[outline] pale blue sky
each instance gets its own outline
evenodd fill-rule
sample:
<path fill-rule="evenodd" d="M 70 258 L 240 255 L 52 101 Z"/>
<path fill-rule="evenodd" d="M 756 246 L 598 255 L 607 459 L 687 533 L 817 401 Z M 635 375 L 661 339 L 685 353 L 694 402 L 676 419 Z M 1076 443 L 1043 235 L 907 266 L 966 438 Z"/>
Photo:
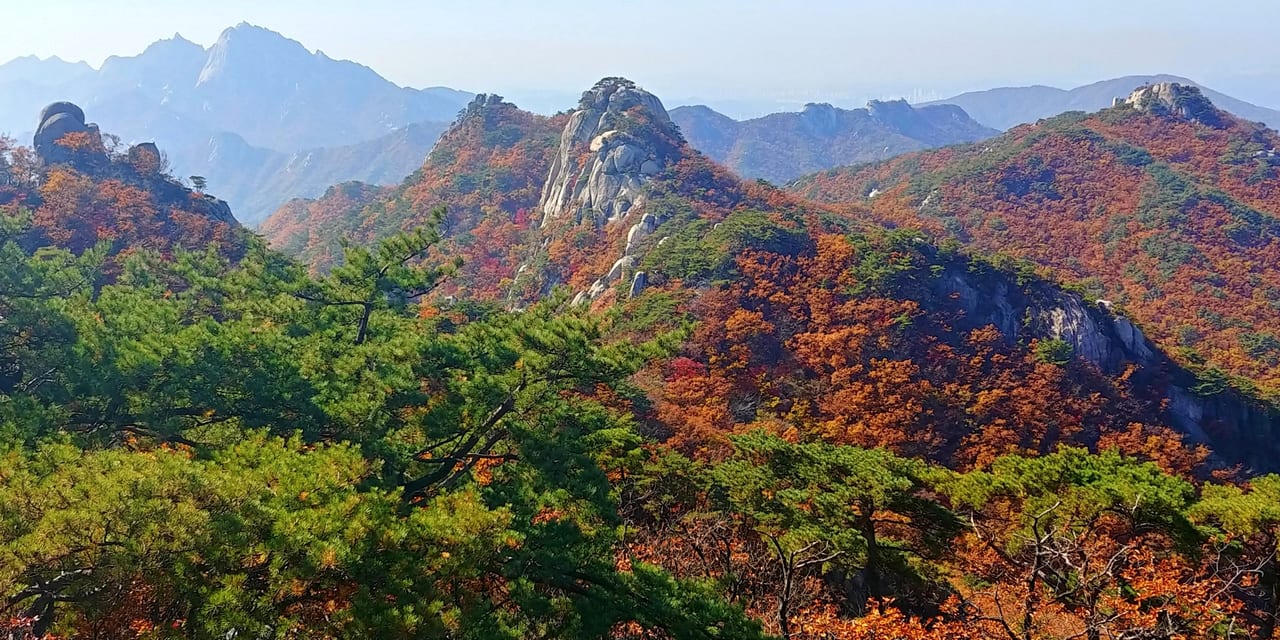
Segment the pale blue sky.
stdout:
<path fill-rule="evenodd" d="M 203 45 L 212 44 L 222 29 L 245 20 L 275 30 L 329 55 L 363 62 L 400 85 L 444 85 L 535 100 L 575 94 L 606 74 L 630 76 L 672 104 L 694 100 L 858 103 L 868 97 L 940 97 L 963 90 L 1036 83 L 1070 86 L 1125 74 L 1166 72 L 1185 75 L 1245 98 L 1267 103 L 1280 74 L 1280 1 L 1274 0 L 972 0 L 776 1 L 754 0 L 542 1 L 440 0 L 204 0 L 200 2 L 145 0 L 0 0 L 0 21 L 7 25 L 0 43 L 0 61 L 27 54 L 87 61 L 96 66 L 109 54 L 134 55 L 152 41 L 178 33 Z M 1248 78 L 1270 76 L 1252 95 Z"/>

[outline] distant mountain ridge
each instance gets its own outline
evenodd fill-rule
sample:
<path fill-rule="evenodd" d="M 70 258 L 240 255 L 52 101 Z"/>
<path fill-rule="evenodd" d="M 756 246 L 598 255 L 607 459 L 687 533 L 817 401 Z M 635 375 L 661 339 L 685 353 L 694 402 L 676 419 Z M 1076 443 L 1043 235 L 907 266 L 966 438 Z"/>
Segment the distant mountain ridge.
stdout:
<path fill-rule="evenodd" d="M 1196 86 L 1218 107 L 1245 120 L 1264 123 L 1273 128 L 1280 127 L 1280 111 L 1252 104 L 1215 91 L 1191 80 L 1173 75 L 1160 74 L 1140 76 L 1127 76 L 1098 82 L 1067 90 L 1041 85 L 1022 87 L 1006 87 L 965 93 L 951 98 L 923 103 L 919 107 L 949 104 L 961 107 L 975 120 L 989 127 L 1006 130 L 1018 125 L 1031 123 L 1069 111 L 1091 112 L 1112 106 L 1113 99 L 1126 97 L 1135 87 L 1168 83 Z"/>
<path fill-rule="evenodd" d="M 137 56 L 109 57 L 98 70 L 56 59 L 20 58 L 0 66 L 0 131 L 27 141 L 32 130 L 31 114 L 52 101 L 69 100 L 92 110 L 99 122 L 127 142 L 156 141 L 168 154 L 177 175 L 206 175 L 212 188 L 228 200 L 242 221 L 254 224 L 291 197 L 320 195 L 329 184 L 354 179 L 397 182 L 419 166 L 436 138 L 473 94 L 441 87 L 418 89 L 399 87 L 361 64 L 329 58 L 273 31 L 244 23 L 226 30 L 209 49 L 178 36 L 153 43 Z M 310 172 L 291 172 L 290 157 L 308 157 Z"/>
<path fill-rule="evenodd" d="M 963 142 L 972 142 L 997 135 L 998 131 L 979 125 L 960 108 L 950 104 L 915 108 L 905 101 L 871 101 L 866 108 L 847 110 L 827 104 L 808 104 L 801 112 L 785 112 L 743 121 L 734 120 L 705 106 L 678 107 L 670 114 L 692 146 L 732 169 L 744 178 L 761 178 L 780 183 L 789 181 L 805 174 L 839 166 L 882 160 L 903 153 Z"/>

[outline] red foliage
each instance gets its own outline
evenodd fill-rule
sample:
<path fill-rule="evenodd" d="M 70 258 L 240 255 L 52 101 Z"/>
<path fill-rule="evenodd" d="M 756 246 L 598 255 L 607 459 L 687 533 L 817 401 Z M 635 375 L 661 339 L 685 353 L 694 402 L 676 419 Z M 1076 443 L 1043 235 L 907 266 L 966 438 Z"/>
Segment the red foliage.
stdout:
<path fill-rule="evenodd" d="M 849 294 L 857 284 L 851 268 L 862 256 L 844 236 L 819 236 L 812 254 L 796 258 L 761 252 L 742 254 L 737 263 L 743 278 L 722 290 L 706 292 L 695 304 L 694 315 L 702 319 L 683 356 L 668 364 L 664 385 L 657 393 L 657 417 L 674 432 L 668 444 L 693 455 L 715 458 L 725 451 L 725 435 L 760 426 L 783 435 L 790 432 L 835 443 L 887 448 L 906 455 L 929 458 L 959 468 L 982 467 L 1001 454 L 1045 453 L 1064 443 L 1118 446 L 1130 454 L 1157 459 L 1178 472 L 1187 473 L 1203 461 L 1203 455 L 1183 447 L 1177 434 L 1161 425 L 1160 406 L 1135 397 L 1125 376 L 1110 379 L 1082 362 L 1061 366 L 1038 361 L 1030 348 L 1010 346 L 994 328 L 959 331 L 956 306 L 945 300 Z"/>

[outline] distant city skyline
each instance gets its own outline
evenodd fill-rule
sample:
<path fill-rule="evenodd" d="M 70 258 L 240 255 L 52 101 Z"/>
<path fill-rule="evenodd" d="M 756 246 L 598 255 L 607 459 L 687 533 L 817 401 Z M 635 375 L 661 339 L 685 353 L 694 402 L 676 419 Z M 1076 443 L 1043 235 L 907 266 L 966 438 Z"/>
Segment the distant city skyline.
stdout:
<path fill-rule="evenodd" d="M 849 108 L 872 98 L 934 99 L 990 87 L 1042 84 L 1066 88 L 1121 75 L 1167 73 L 1184 75 L 1246 100 L 1280 107 L 1280 40 L 1271 32 L 1280 21 L 1280 4 L 1270 0 L 1239 0 L 1225 4 L 1183 0 L 1114 2 L 1099 0 L 1020 2 L 1013 0 L 918 0 L 895 3 L 825 0 L 782 4 L 765 0 L 653 0 L 642 5 L 554 0 L 540 2 L 367 0 L 357 3 L 320 0 L 165 2 L 154 0 L 53 0 L 4 8 L 6 23 L 17 26 L 0 43 L 0 62 L 28 55 L 86 62 L 97 68 L 109 55 L 135 55 L 152 42 L 178 34 L 207 48 L 224 29 L 244 21 L 273 30 L 333 57 L 353 60 L 406 87 L 447 86 L 470 91 L 499 93 L 529 108 L 544 111 L 570 107 L 576 94 L 603 76 L 624 74 L 672 104 L 706 103 L 740 117 L 821 100 Z"/>

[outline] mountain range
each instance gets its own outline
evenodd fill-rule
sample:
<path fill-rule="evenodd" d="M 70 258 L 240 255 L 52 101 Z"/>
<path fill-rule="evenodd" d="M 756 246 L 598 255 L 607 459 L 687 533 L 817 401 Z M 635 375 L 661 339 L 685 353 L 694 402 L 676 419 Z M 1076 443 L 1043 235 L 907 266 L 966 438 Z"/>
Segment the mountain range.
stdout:
<path fill-rule="evenodd" d="M 988 257 L 962 268 L 943 262 L 909 277 L 942 298 L 921 305 L 962 303 L 965 327 L 991 325 L 1011 340 L 1054 340 L 1103 371 L 1118 375 L 1135 365 L 1166 407 L 1163 419 L 1197 442 L 1210 442 L 1228 458 L 1265 466 L 1259 438 L 1280 423 L 1273 403 L 1280 341 L 1264 328 L 1276 325 L 1276 246 L 1277 134 L 1220 111 L 1193 87 L 1168 84 L 1138 90 L 1124 104 L 1090 116 L 1072 113 L 981 142 L 907 154 L 885 162 L 824 172 L 795 182 L 791 197 L 765 183 L 743 182 L 689 145 L 657 99 L 620 79 L 608 79 L 586 93 L 576 110 L 550 119 L 529 114 L 496 97 L 479 97 L 442 138 L 424 167 L 397 188 L 379 191 L 348 183 L 317 200 L 290 202 L 261 226 L 269 242 L 323 271 L 339 263 L 342 240 L 367 243 L 432 222 L 437 207 L 448 207 L 435 260 L 462 259 L 462 269 L 440 290 L 461 299 L 499 300 L 518 308 L 567 285 L 576 302 L 599 308 L 641 298 L 650 289 L 671 293 L 727 284 L 746 276 L 735 265 L 762 252 L 800 261 L 823 234 L 886 227 L 911 230 L 913 242 L 958 242 L 939 256 L 962 247 Z M 1251 266 L 1247 271 L 1229 265 L 1243 255 Z M 759 347 L 775 354 L 793 347 Z M 983 279 L 992 268 L 1000 283 Z"/>
<path fill-rule="evenodd" d="M 45 104 L 58 100 L 70 100 L 89 110 L 102 126 L 127 142 L 156 141 L 165 151 L 176 175 L 201 175 L 228 201 L 244 223 L 255 223 L 291 196 L 318 195 L 331 183 L 351 179 L 395 182 L 419 167 L 434 140 L 472 95 L 447 88 L 412 89 L 397 86 L 366 67 L 349 61 L 335 60 L 270 30 L 243 23 L 225 31 L 209 49 L 177 36 L 154 43 L 136 56 L 108 58 L 98 70 L 56 59 L 20 58 L 0 66 L 0 130 L 26 140 L 36 124 L 31 117 Z"/>
<path fill-rule="evenodd" d="M 986 139 L 1017 125 L 1031 123 L 1069 111 L 1091 112 L 1111 106 L 1116 98 L 1126 96 L 1136 87 L 1170 82 L 1197 87 L 1220 108 L 1246 120 L 1275 125 L 1280 122 L 1280 111 L 1254 105 L 1203 87 L 1193 81 L 1171 75 L 1125 76 L 1067 90 L 1044 86 L 1001 88 L 967 93 L 946 99 L 911 106 L 902 100 L 869 102 L 865 108 L 848 110 L 825 104 L 809 104 L 800 112 L 782 112 L 743 121 L 736 120 L 703 105 L 677 107 L 670 114 L 692 146 L 746 178 L 760 178 L 783 184 L 803 175 L 837 167 L 883 160 L 909 152 Z"/>
<path fill-rule="evenodd" d="M 1046 86 L 1008 87 L 964 93 L 950 98 L 924 103 L 920 106 L 949 104 L 961 107 L 975 120 L 983 125 L 1004 131 L 1018 125 L 1031 123 L 1069 111 L 1091 112 L 1112 106 L 1114 99 L 1126 96 L 1136 87 L 1164 83 L 1174 83 L 1196 87 L 1219 108 L 1246 120 L 1264 123 L 1271 127 L 1280 126 L 1280 111 L 1251 104 L 1205 87 L 1191 80 L 1173 74 L 1127 76 L 1101 81 L 1068 90 Z"/>
<path fill-rule="evenodd" d="M 153 43 L 137 56 L 111 56 L 96 70 L 86 64 L 28 56 L 0 65 L 0 131 L 26 141 L 37 124 L 30 118 L 43 104 L 68 99 L 89 109 L 103 126 L 129 143 L 154 140 L 165 151 L 175 176 L 205 176 L 212 190 L 228 201 L 241 221 L 254 226 L 291 197 L 319 197 L 329 185 L 352 180 L 391 185 L 417 170 L 438 138 L 473 94 L 441 87 L 418 89 L 399 87 L 358 63 L 334 59 L 270 30 L 243 23 L 226 30 L 208 49 L 178 36 Z M 1127 76 L 1068 90 L 1042 86 L 991 89 L 915 106 L 899 101 L 873 101 L 862 109 L 844 109 L 825 104 L 809 104 L 803 109 L 738 122 L 705 106 L 681 106 L 669 114 L 691 145 L 742 176 L 784 183 L 805 174 L 836 167 L 886 159 L 902 153 L 989 138 L 1010 127 L 1072 110 L 1095 111 L 1137 86 L 1162 82 L 1196 83 L 1174 76 Z M 1221 108 L 1248 120 L 1277 124 L 1280 113 L 1204 89 L 1205 95 Z"/>
<path fill-rule="evenodd" d="M 824 169 L 885 159 L 906 152 L 989 138 L 999 132 L 976 123 L 960 108 L 948 104 L 916 108 L 903 101 L 893 101 L 872 101 L 863 109 L 845 110 L 826 104 L 809 104 L 800 112 L 777 113 L 745 121 L 736 121 L 705 106 L 681 107 L 672 110 L 671 116 L 691 145 L 746 178 L 761 178 L 780 183 Z"/>

